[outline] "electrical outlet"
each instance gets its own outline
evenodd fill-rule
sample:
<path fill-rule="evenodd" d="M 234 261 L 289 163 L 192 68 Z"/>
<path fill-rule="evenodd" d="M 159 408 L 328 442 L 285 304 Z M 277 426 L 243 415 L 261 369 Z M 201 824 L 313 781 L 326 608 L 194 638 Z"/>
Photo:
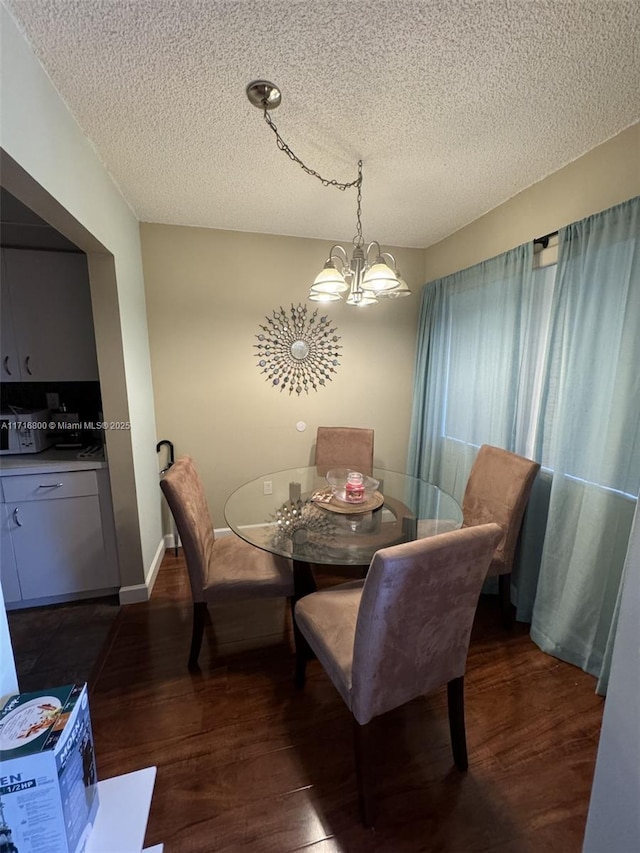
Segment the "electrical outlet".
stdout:
<path fill-rule="evenodd" d="M 273 492 L 272 481 L 266 479 L 263 483 L 263 494 L 266 495 L 271 495 Z"/>

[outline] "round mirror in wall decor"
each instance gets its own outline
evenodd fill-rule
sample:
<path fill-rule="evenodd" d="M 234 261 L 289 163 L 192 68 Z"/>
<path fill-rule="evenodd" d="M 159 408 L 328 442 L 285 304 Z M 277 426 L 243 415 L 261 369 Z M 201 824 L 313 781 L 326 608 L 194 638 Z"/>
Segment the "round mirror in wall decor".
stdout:
<path fill-rule="evenodd" d="M 300 395 L 311 390 L 317 391 L 329 381 L 339 365 L 341 345 L 337 330 L 326 315 L 318 316 L 318 309 L 309 315 L 306 305 L 299 304 L 286 311 L 281 307 L 265 318 L 267 325 L 260 325 L 260 333 L 256 335 L 257 341 L 255 347 L 258 367 L 272 387 Z"/>

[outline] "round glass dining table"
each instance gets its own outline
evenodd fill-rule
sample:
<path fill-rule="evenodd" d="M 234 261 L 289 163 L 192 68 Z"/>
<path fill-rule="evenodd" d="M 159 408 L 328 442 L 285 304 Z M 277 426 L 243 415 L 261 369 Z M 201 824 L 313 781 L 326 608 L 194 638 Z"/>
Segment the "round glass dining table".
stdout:
<path fill-rule="evenodd" d="M 462 510 L 453 497 L 429 482 L 402 473 L 376 468 L 371 473 L 379 483 L 375 497 L 364 504 L 351 506 L 334 499 L 328 501 L 329 487 L 323 472 L 313 466 L 285 470 L 263 475 L 239 487 L 227 500 L 224 511 L 226 521 L 231 530 L 250 544 L 293 561 L 296 598 L 315 589 L 309 565 L 350 566 L 367 566 L 378 549 L 459 528 L 462 524 Z"/>

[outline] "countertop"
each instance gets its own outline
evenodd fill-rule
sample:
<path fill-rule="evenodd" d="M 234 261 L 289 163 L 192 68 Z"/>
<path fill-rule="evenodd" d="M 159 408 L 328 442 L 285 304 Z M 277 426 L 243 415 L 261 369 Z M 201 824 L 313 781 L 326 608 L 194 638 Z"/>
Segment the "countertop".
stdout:
<path fill-rule="evenodd" d="M 51 448 L 35 454 L 28 454 L 0 456 L 0 477 L 28 474 L 54 473 L 56 472 L 105 469 L 108 465 L 103 454 L 90 458 L 78 459 L 79 450 L 60 450 Z"/>

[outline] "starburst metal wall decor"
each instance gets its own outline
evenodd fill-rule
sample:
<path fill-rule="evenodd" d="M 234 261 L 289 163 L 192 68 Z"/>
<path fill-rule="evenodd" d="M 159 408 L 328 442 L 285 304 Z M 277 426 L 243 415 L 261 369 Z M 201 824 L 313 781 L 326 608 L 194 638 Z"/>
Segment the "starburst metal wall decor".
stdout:
<path fill-rule="evenodd" d="M 266 317 L 267 325 L 260 325 L 261 333 L 256 336 L 258 343 L 254 344 L 258 360 L 257 365 L 273 387 L 299 395 L 312 389 L 316 391 L 330 381 L 340 362 L 340 337 L 326 315 L 319 317 L 317 309 L 307 318 L 307 308 L 304 304 L 292 305 L 288 313 L 282 308 L 273 311 L 273 315 Z"/>

